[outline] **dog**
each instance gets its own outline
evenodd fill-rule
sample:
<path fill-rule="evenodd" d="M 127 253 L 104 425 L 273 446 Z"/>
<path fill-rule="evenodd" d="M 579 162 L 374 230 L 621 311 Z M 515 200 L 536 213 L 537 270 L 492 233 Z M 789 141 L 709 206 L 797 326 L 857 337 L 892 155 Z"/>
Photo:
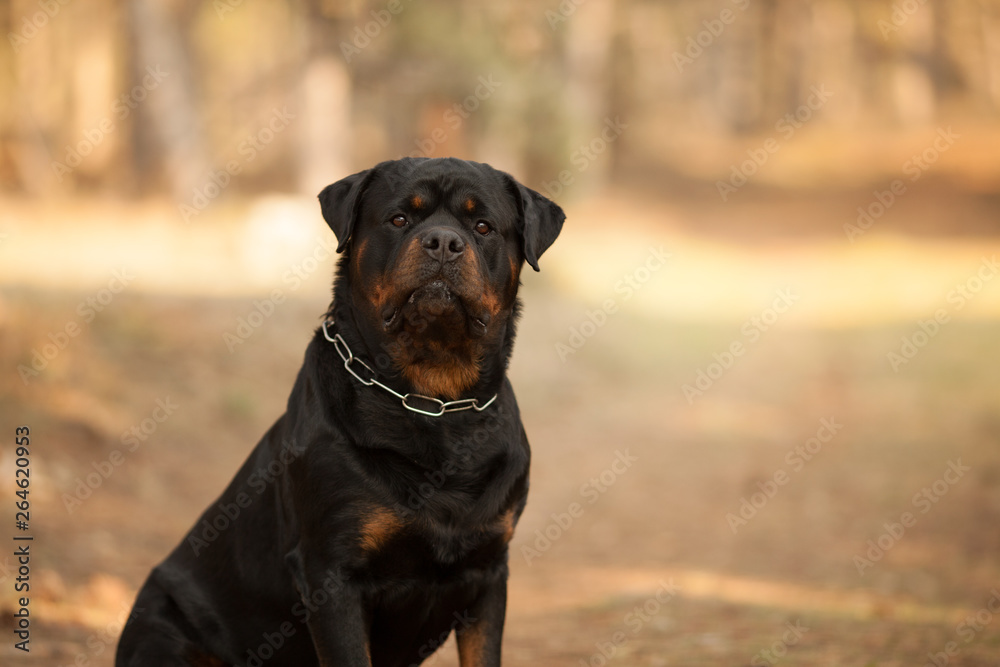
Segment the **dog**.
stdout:
<path fill-rule="evenodd" d="M 116 650 L 117 667 L 260 665 L 398 667 L 421 664 L 455 631 L 461 667 L 500 666 L 508 574 L 508 545 L 527 499 L 530 449 L 507 372 L 520 306 L 517 294 L 524 262 L 538 271 L 538 259 L 559 234 L 566 216 L 558 205 L 489 165 L 450 158 L 407 158 L 380 164 L 327 186 L 319 195 L 322 215 L 339 240 L 333 302 L 308 346 L 284 414 L 268 430 L 225 491 L 143 584 Z"/>

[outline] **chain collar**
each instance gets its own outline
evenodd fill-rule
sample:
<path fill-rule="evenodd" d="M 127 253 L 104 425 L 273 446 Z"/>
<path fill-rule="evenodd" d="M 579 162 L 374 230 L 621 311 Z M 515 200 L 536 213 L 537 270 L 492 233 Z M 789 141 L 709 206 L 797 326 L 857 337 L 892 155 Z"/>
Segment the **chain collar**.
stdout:
<path fill-rule="evenodd" d="M 375 385 L 401 400 L 403 407 L 413 412 L 432 417 L 439 417 L 447 413 L 473 409 L 480 413 L 491 405 L 497 398 L 497 393 L 481 406 L 477 398 L 460 399 L 446 402 L 436 398 L 414 393 L 401 394 L 377 380 L 374 370 L 359 358 L 354 356 L 350 348 L 339 333 L 331 335 L 328 330 L 328 326 L 334 323 L 330 320 L 324 320 L 322 327 L 325 338 L 334 344 L 335 349 L 344 362 L 344 366 L 347 371 L 365 386 Z M 351 365 L 357 364 L 367 377 L 363 377 Z M 419 404 L 436 407 L 434 411 L 422 409 Z"/>

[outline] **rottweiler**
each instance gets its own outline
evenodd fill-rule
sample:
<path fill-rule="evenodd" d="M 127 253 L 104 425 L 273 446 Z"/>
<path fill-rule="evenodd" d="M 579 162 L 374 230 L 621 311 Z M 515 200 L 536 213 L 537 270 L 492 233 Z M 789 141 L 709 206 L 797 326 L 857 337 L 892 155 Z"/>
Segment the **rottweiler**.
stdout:
<path fill-rule="evenodd" d="M 489 165 L 450 158 L 409 158 L 382 163 L 326 187 L 319 195 L 322 215 L 339 240 L 332 304 L 309 344 L 284 413 L 262 438 L 230 484 L 171 554 L 151 572 L 139 593 L 116 650 L 117 667 L 268 665 L 343 667 L 419 665 L 455 631 L 461 667 L 500 666 L 508 572 L 508 545 L 527 499 L 530 450 L 507 372 L 520 306 L 517 294 L 524 262 L 538 271 L 538 259 L 558 236 L 566 216 L 558 205 Z"/>

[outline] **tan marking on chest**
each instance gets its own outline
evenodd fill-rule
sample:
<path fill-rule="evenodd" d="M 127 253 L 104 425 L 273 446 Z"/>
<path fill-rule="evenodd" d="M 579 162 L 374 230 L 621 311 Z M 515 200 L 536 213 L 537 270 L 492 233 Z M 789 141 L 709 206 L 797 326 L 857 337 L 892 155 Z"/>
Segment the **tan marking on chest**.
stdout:
<path fill-rule="evenodd" d="M 379 551 L 404 525 L 401 519 L 391 509 L 380 507 L 372 510 L 367 516 L 363 518 L 360 533 L 361 546 L 366 551 Z"/>
<path fill-rule="evenodd" d="M 503 536 L 504 542 L 509 542 L 513 537 L 515 526 L 515 520 L 514 509 L 512 508 L 500 516 L 500 524 L 503 529 Z"/>
<path fill-rule="evenodd" d="M 458 399 L 466 389 L 473 386 L 478 380 L 480 373 L 477 359 L 466 361 L 446 360 L 442 362 L 436 361 L 432 363 L 412 363 L 405 365 L 402 369 L 403 374 L 420 394 L 452 400 Z"/>

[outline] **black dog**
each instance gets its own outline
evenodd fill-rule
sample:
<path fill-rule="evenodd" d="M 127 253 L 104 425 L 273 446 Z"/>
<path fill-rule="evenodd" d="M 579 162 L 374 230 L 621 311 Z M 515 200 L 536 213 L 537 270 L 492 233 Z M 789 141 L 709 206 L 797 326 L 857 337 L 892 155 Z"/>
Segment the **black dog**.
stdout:
<path fill-rule="evenodd" d="M 518 314 L 519 274 L 524 261 L 537 270 L 537 259 L 558 235 L 565 217 L 559 206 L 487 165 L 453 159 L 408 159 L 386 162 L 327 187 L 319 196 L 323 215 L 340 241 L 334 299 L 325 321 L 312 338 L 284 414 L 264 436 L 227 489 L 168 558 L 153 570 L 140 592 L 117 649 L 118 667 L 198 665 L 401 666 L 420 664 L 455 630 L 462 667 L 499 665 L 506 601 L 508 543 L 526 501 L 530 452 L 506 369 Z"/>

